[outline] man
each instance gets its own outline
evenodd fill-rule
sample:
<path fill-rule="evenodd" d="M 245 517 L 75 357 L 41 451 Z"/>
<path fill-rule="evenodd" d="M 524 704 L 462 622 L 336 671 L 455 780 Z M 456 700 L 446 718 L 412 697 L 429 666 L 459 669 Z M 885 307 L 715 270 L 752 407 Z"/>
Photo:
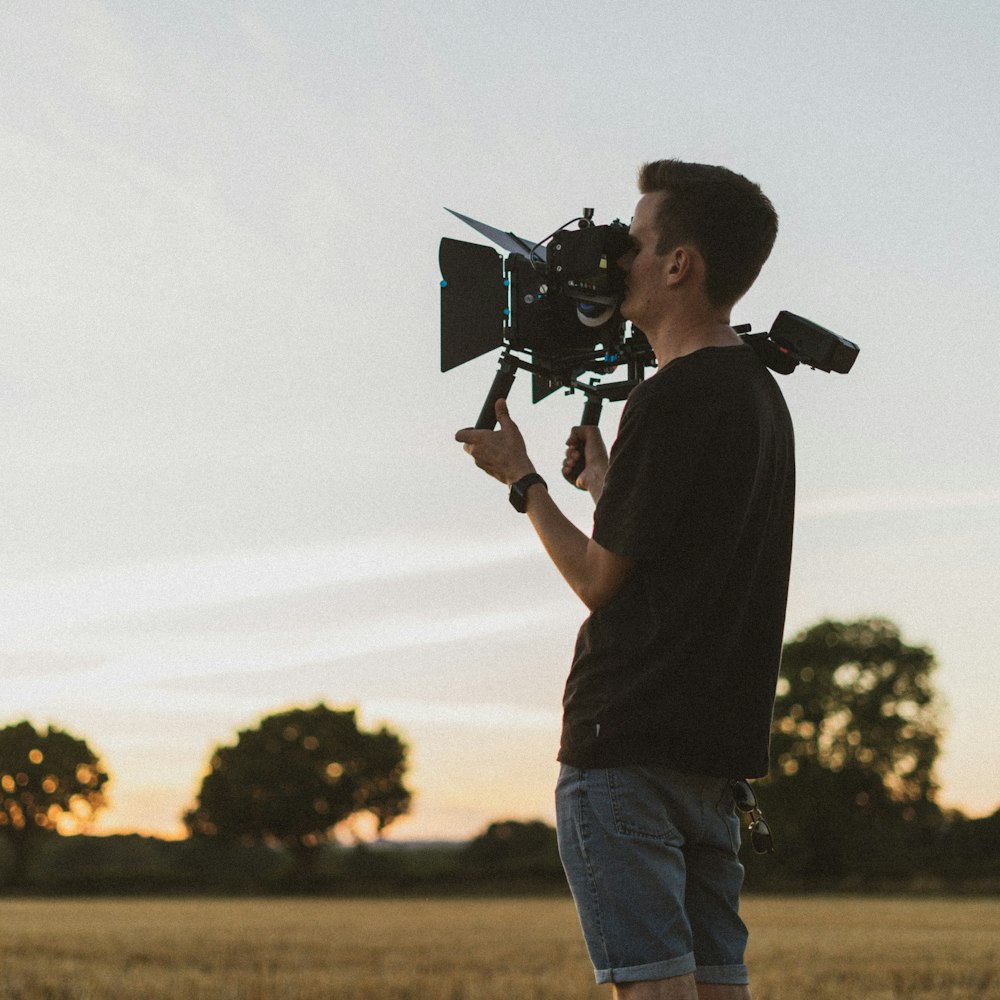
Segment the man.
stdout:
<path fill-rule="evenodd" d="M 646 333 L 659 369 L 630 394 L 609 459 L 597 428 L 577 427 L 569 438 L 564 470 L 586 458 L 576 485 L 590 491 L 596 502 L 593 536 L 587 537 L 561 513 L 534 468 L 504 400 L 497 402 L 498 431 L 461 430 L 456 436 L 480 467 L 512 488 L 512 500 L 527 513 L 552 561 L 592 613 L 581 628 L 565 693 L 557 806 L 560 851 L 599 982 L 612 982 L 618 1000 L 745 1000 L 750 996 L 744 954 L 747 932 L 737 910 L 743 870 L 738 860 L 739 826 L 730 782 L 767 773 L 769 732 L 782 638 L 790 561 L 794 494 L 792 422 L 771 374 L 730 327 L 731 306 L 749 289 L 770 252 L 778 228 L 774 208 L 756 185 L 725 168 L 667 160 L 646 164 L 639 173 L 640 197 L 630 229 L 631 248 L 618 263 L 627 275 L 621 314 Z"/>

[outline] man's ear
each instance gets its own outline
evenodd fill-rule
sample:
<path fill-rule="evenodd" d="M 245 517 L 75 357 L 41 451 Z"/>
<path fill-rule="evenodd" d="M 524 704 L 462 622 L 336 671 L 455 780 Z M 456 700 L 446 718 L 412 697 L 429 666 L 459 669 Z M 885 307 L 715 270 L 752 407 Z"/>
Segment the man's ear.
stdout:
<path fill-rule="evenodd" d="M 668 252 L 666 272 L 668 285 L 680 283 L 688 279 L 695 265 L 692 248 L 681 244 Z"/>

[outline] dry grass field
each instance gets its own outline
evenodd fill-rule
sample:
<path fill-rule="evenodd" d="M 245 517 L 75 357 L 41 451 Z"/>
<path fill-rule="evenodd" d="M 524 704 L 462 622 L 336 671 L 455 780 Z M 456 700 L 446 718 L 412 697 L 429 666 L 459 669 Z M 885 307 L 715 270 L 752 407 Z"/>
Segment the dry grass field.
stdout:
<path fill-rule="evenodd" d="M 518 1000 L 610 999 L 609 987 L 595 987 L 571 903 L 563 900 L 27 900 L 0 900 L 0 996 L 5 1000 Z M 760 898 L 747 899 L 744 911 L 752 933 L 751 968 L 755 1000 L 958 1000 L 964 998 L 1000 999 L 1000 899 Z"/>

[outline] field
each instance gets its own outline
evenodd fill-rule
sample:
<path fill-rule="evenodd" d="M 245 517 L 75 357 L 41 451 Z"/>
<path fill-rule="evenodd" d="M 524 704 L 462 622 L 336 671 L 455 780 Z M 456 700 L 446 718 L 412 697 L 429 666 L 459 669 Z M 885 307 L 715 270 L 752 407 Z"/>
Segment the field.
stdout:
<path fill-rule="evenodd" d="M 0 996 L 5 1000 L 524 1000 L 610 999 L 610 987 L 595 987 L 571 903 L 562 899 L 466 900 L 6 900 L 0 902 Z M 747 898 L 743 909 L 753 937 L 749 957 L 755 1000 L 919 1000 L 1000 999 L 1000 899 L 760 898 Z"/>

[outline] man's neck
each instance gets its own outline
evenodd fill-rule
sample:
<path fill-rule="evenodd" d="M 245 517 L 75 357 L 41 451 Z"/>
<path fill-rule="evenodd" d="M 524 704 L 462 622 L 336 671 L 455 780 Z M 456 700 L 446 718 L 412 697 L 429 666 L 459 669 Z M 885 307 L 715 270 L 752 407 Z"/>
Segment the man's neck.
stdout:
<path fill-rule="evenodd" d="M 731 329 L 728 316 L 690 317 L 685 319 L 666 320 L 653 331 L 644 331 L 656 357 L 658 368 L 662 368 L 671 361 L 706 347 L 735 347 L 742 343 L 741 338 Z"/>

